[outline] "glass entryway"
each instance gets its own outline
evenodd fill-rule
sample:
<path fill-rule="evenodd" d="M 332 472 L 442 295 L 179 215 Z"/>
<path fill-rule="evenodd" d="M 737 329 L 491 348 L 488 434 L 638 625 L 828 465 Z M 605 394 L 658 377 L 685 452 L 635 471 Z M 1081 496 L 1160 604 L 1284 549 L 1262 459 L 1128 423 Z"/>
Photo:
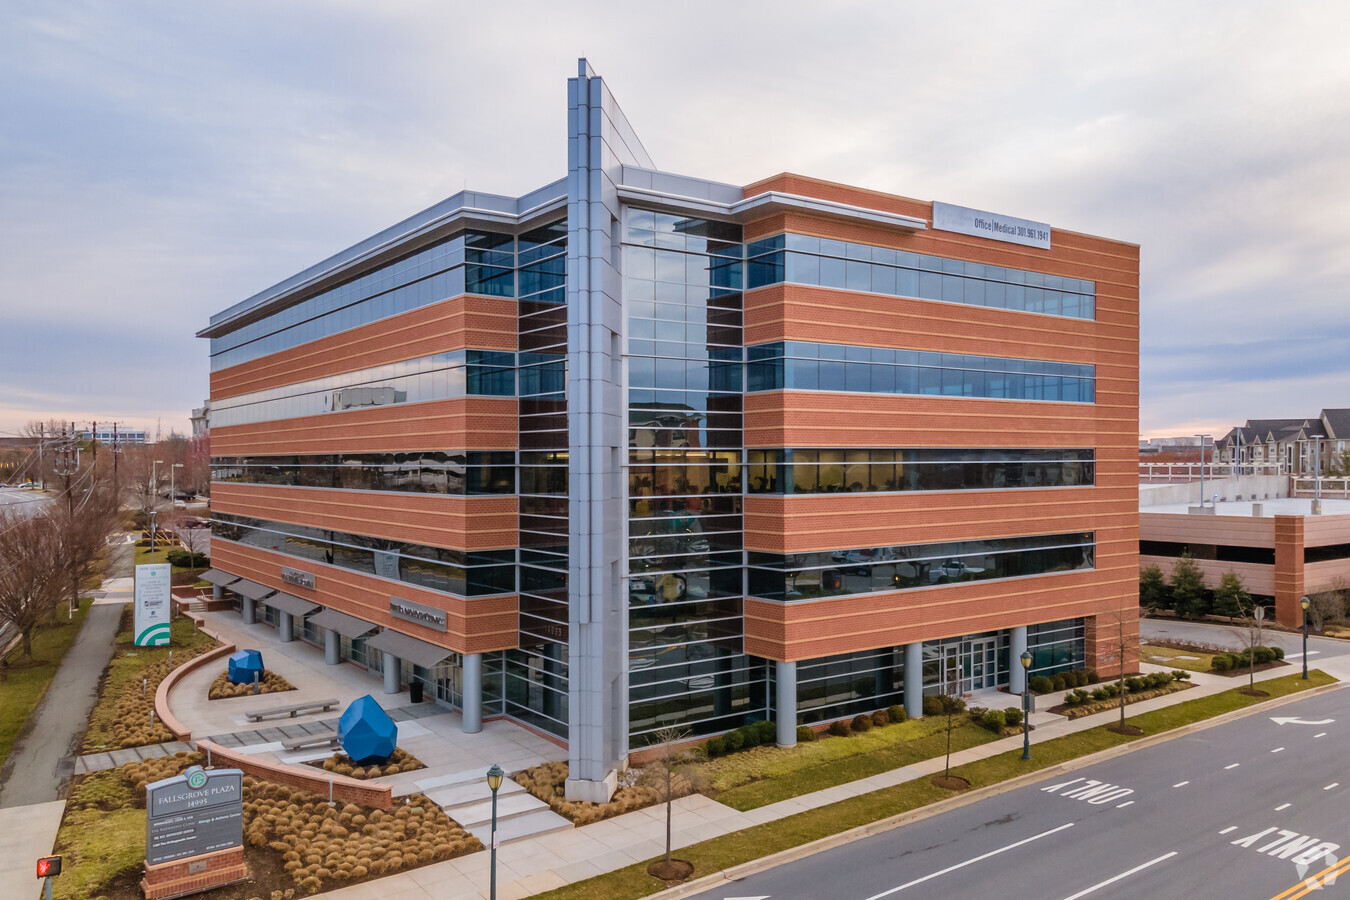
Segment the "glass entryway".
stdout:
<path fill-rule="evenodd" d="M 924 669 L 924 691 L 925 695 L 948 694 L 966 694 L 998 688 L 1000 682 L 1000 642 L 1006 643 L 1005 633 L 985 633 L 927 643 L 923 647 Z M 1006 682 L 1006 671 L 1001 674 Z"/>
<path fill-rule="evenodd" d="M 962 642 L 963 654 L 963 678 L 962 693 L 968 693 L 997 687 L 997 641 L 993 637 Z"/>

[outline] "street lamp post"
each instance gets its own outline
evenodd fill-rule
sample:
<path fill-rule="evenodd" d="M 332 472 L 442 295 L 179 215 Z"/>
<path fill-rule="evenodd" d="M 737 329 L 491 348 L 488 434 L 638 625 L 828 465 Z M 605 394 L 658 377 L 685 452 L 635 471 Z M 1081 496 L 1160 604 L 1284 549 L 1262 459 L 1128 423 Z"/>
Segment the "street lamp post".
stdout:
<path fill-rule="evenodd" d="M 171 507 L 176 503 L 176 474 L 175 470 L 178 468 L 183 468 L 185 464 L 179 463 L 174 463 L 171 467 L 171 486 L 170 499 Z"/>
<path fill-rule="evenodd" d="M 497 795 L 505 774 L 498 764 L 493 764 L 485 776 L 492 795 L 490 843 L 490 900 L 496 900 L 496 866 L 497 840 L 496 832 L 497 818 Z"/>
<path fill-rule="evenodd" d="M 1308 680 L 1308 665 L 1307 660 L 1308 652 L 1307 648 L 1308 630 L 1308 611 L 1310 604 L 1310 599 L 1306 596 L 1301 598 L 1300 604 L 1302 611 L 1302 680 Z"/>
<path fill-rule="evenodd" d="M 1022 760 L 1031 760 L 1029 738 L 1029 721 L 1033 703 L 1032 697 L 1029 685 L 1029 671 L 1032 661 L 1032 654 L 1028 651 L 1023 651 L 1019 658 L 1024 671 L 1023 688 L 1023 708 L 1024 742 Z"/>

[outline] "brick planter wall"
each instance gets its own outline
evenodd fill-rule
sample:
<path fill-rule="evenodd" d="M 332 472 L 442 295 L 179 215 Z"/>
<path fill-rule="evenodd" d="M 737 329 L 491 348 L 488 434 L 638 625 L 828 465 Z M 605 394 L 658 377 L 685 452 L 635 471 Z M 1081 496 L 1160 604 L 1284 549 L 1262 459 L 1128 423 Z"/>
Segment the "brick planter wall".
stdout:
<path fill-rule="evenodd" d="M 212 765 L 233 767 L 260 779 L 313 793 L 323 798 L 328 798 L 331 782 L 332 800 L 356 803 L 381 809 L 389 809 L 393 806 L 391 785 L 357 779 L 328 772 L 309 766 L 293 766 L 277 762 L 272 762 L 224 748 L 209 741 L 197 741 L 198 752 L 209 754 Z"/>
<path fill-rule="evenodd" d="M 249 875 L 244 859 L 243 846 L 155 865 L 145 865 L 141 887 L 147 900 L 162 900 L 166 898 L 177 897 L 246 879 Z"/>

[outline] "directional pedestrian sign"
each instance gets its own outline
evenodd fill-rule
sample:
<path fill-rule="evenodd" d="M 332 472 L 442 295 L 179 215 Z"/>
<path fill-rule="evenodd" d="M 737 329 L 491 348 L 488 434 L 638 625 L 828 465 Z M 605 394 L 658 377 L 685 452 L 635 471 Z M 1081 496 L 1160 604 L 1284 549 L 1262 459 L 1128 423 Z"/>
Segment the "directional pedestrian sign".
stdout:
<path fill-rule="evenodd" d="M 134 619 L 134 645 L 139 646 L 167 646 L 170 642 L 171 565 L 167 564 L 150 564 L 135 566 Z"/>

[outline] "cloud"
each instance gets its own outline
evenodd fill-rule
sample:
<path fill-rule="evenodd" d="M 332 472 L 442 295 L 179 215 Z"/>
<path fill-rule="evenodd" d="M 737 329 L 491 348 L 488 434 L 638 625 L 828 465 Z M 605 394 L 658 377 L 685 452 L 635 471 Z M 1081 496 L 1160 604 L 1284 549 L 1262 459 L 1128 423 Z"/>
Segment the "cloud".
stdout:
<path fill-rule="evenodd" d="M 629 3 L 448 4 L 410 1 L 397 4 L 241 2 L 227 5 L 62 3 L 10 8 L 0 44 L 0 308 L 4 313 L 0 429 L 42 406 L 174 419 L 180 429 L 206 392 L 206 343 L 192 337 L 211 315 L 463 187 L 517 195 L 565 174 L 565 81 L 584 52 L 609 83 L 659 167 L 739 184 L 785 170 L 1018 215 L 1141 244 L 1141 429 L 1153 434 L 1258 416 L 1313 414 L 1321 406 L 1350 405 L 1345 244 L 1350 237 L 1350 173 L 1342 162 L 1350 134 L 1350 56 L 1342 49 L 1350 8 L 1333 2 L 1275 5 L 1250 2 L 949 4 L 688 3 L 655 9 Z"/>

